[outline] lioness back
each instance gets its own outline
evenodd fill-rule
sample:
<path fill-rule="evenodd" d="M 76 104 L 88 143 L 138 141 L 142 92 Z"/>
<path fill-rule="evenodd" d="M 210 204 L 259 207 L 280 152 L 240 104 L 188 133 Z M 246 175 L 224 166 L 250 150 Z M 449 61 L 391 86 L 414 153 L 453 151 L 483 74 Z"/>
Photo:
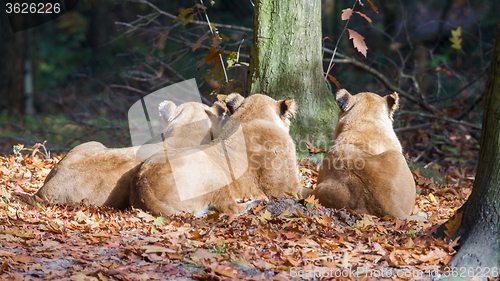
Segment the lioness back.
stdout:
<path fill-rule="evenodd" d="M 401 146 L 392 126 L 393 114 L 398 106 L 398 94 L 394 93 L 383 98 L 373 93 L 362 93 L 352 96 L 345 90 L 340 90 L 335 97 L 340 108 L 339 119 L 336 129 L 336 139 L 333 145 L 325 157 L 319 170 L 318 183 L 316 189 L 312 192 L 323 206 L 335 208 L 347 208 L 362 213 L 366 213 L 378 216 L 390 215 L 401 218 L 408 218 L 414 209 L 415 199 L 415 183 L 402 152 Z"/>

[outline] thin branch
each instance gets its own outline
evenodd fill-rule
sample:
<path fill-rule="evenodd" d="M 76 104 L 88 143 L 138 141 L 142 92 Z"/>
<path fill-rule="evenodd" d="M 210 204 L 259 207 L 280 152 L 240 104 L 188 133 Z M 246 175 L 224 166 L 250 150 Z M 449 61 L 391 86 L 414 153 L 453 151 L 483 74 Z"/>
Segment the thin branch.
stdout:
<path fill-rule="evenodd" d="M 110 87 L 115 88 L 120 88 L 125 89 L 142 94 L 142 95 L 146 95 L 149 94 L 141 90 L 125 85 L 119 85 L 113 84 L 111 85 L 110 86 Z"/>
<path fill-rule="evenodd" d="M 149 6 L 155 10 L 160 14 L 168 17 L 173 19 L 177 19 L 178 17 L 174 15 L 164 11 L 160 9 L 148 1 L 144 0 L 135 0 L 129 2 L 133 2 L 145 4 Z M 213 23 L 213 26 L 220 28 L 236 30 L 246 32 L 253 32 L 252 28 L 244 27 L 240 26 L 223 24 Z M 201 25 L 206 25 L 207 23 L 203 21 L 194 20 L 190 20 L 189 23 Z"/>
<path fill-rule="evenodd" d="M 407 127 L 396 128 L 393 130 L 397 133 L 401 133 L 410 131 L 414 131 L 423 128 L 433 125 L 433 123 L 423 123 L 425 124 L 421 124 L 413 126 Z"/>
<path fill-rule="evenodd" d="M 474 103 L 469 106 L 466 110 L 456 117 L 457 120 L 461 120 L 466 116 L 482 101 L 484 96 L 484 91 L 474 102 Z"/>
<path fill-rule="evenodd" d="M 432 114 L 424 113 L 420 112 L 406 111 L 401 111 L 400 109 L 399 113 L 402 114 L 410 114 L 415 115 L 426 118 L 432 118 L 442 120 L 451 123 L 465 126 L 469 127 L 473 129 L 481 130 L 481 125 L 478 125 L 463 121 L 457 120 L 452 118 L 439 116 Z"/>
<path fill-rule="evenodd" d="M 342 37 L 346 30 L 349 22 L 352 15 L 347 19 L 347 21 L 344 28 L 341 33 L 338 39 L 334 49 L 332 53 L 332 56 L 329 63 L 325 77 L 325 80 L 327 80 L 329 72 L 331 71 L 331 69 L 333 66 L 334 59 L 337 51 L 338 46 Z M 355 8 L 357 1 L 355 1 L 353 5 L 352 10 Z M 325 47 L 324 50 L 322 51 L 325 51 Z M 323 56 L 324 58 L 324 55 Z"/>
<path fill-rule="evenodd" d="M 354 65 L 368 72 L 374 76 L 382 82 L 389 90 L 394 91 L 412 102 L 418 104 L 427 111 L 435 114 L 439 112 L 430 106 L 423 101 L 411 95 L 407 92 L 402 89 L 391 83 L 387 77 L 375 69 L 367 65 L 362 62 L 355 59 L 342 54 L 337 54 L 335 55 L 341 59 L 332 59 L 333 62 L 338 63 L 349 63 Z M 333 54 L 332 50 L 327 48 L 323 48 L 325 53 Z M 325 58 L 323 61 L 327 62 L 331 60 Z"/>

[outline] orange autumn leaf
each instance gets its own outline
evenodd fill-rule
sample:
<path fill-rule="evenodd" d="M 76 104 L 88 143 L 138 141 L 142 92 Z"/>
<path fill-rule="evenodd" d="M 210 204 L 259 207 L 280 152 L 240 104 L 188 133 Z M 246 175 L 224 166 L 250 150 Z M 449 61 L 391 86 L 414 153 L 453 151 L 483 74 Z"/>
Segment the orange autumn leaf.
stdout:
<path fill-rule="evenodd" d="M 378 14 L 378 9 L 373 3 L 371 0 L 367 0 L 370 4 L 372 9 Z"/>
<path fill-rule="evenodd" d="M 357 11 L 354 12 L 358 14 L 367 20 L 370 24 L 372 26 L 373 26 L 372 23 L 372 21 L 369 17 L 362 13 Z"/>
<path fill-rule="evenodd" d="M 460 227 L 463 215 L 463 212 L 456 212 L 456 214 L 448 220 L 449 221 L 445 224 L 446 228 L 444 231 L 448 239 L 452 239 L 451 238 L 458 229 Z"/>
<path fill-rule="evenodd" d="M 336 87 L 340 89 L 341 87 L 341 86 L 337 80 L 336 79 L 336 78 L 331 75 L 327 73 L 325 73 L 336 86 Z"/>

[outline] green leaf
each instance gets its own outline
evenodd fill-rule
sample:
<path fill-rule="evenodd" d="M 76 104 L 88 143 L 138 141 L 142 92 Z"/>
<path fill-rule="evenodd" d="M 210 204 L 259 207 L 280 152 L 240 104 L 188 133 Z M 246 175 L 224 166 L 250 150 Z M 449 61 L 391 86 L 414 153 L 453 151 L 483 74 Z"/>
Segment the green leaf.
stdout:
<path fill-rule="evenodd" d="M 462 49 L 461 27 L 459 26 L 456 30 L 452 30 L 451 33 L 452 33 L 452 37 L 449 39 L 452 43 L 451 47 L 455 49 L 460 50 Z"/>
<path fill-rule="evenodd" d="M 458 155 L 458 153 L 457 149 L 451 147 L 447 147 L 447 150 L 453 153 L 454 155 Z"/>
<path fill-rule="evenodd" d="M 160 216 L 161 217 L 158 217 L 154 220 L 153 225 L 158 226 L 163 225 L 165 223 L 165 219 L 164 218 Z"/>
<path fill-rule="evenodd" d="M 442 178 L 440 174 L 436 171 L 429 169 L 424 168 L 420 168 L 420 175 L 426 178 L 433 178 L 435 182 L 441 185 L 445 184 L 444 183 Z"/>
<path fill-rule="evenodd" d="M 228 69 L 232 67 L 234 67 L 232 66 L 238 63 L 239 56 L 239 53 L 237 52 L 231 52 L 228 57 L 227 59 Z"/>
<path fill-rule="evenodd" d="M 194 18 L 195 14 L 191 14 L 187 19 L 185 19 L 182 25 L 185 26 L 187 24 Z"/>

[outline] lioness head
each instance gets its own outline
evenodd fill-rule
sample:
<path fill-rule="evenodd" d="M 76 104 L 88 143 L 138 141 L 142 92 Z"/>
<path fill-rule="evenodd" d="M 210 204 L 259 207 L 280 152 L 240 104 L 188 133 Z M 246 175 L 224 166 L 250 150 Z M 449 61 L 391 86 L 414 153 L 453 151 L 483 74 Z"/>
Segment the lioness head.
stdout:
<path fill-rule="evenodd" d="M 353 96 L 343 88 L 336 93 L 336 101 L 341 111 L 338 118 L 341 118 L 351 111 L 354 111 L 353 115 L 355 114 L 367 118 L 380 118 L 386 116 L 392 123 L 393 119 L 393 114 L 399 105 L 399 98 L 397 93 L 395 91 L 393 94 L 382 97 L 376 94 L 367 92 L 363 92 Z"/>
<path fill-rule="evenodd" d="M 239 94 L 234 93 L 228 96 L 229 100 L 228 102 L 226 98 L 226 103 L 230 112 L 232 112 L 233 116 L 238 119 L 243 123 L 247 121 L 258 119 L 264 119 L 275 122 L 287 131 L 290 125 L 290 118 L 295 114 L 297 107 L 295 100 L 281 100 L 277 101 L 268 96 L 260 94 L 254 94 L 245 99 Z"/>
<path fill-rule="evenodd" d="M 394 111 L 399 107 L 399 98 L 396 92 L 390 95 L 383 97 L 373 93 L 368 92 L 364 92 L 352 95 L 343 88 L 336 93 L 336 100 L 340 109 L 338 122 L 336 126 L 335 135 L 336 139 L 335 144 L 340 145 L 352 144 L 358 146 L 363 146 L 365 151 L 372 154 L 377 154 L 390 149 L 395 149 L 402 152 L 402 149 L 398 139 L 393 129 L 393 117 Z"/>

